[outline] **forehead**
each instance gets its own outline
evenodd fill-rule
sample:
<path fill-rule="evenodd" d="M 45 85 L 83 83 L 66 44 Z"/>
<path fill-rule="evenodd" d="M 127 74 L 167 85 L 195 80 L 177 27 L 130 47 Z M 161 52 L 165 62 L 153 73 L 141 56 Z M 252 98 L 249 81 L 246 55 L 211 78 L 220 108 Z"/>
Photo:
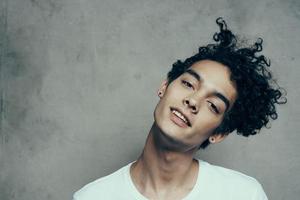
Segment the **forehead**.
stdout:
<path fill-rule="evenodd" d="M 215 61 L 207 60 L 203 60 L 193 64 L 190 68 L 191 69 L 200 75 L 201 81 L 205 85 L 209 88 L 213 90 L 217 90 L 225 95 L 229 98 L 230 102 L 234 102 L 236 98 L 237 95 L 236 86 L 234 82 L 230 80 L 230 78 L 231 72 L 229 68 L 221 63 Z"/>

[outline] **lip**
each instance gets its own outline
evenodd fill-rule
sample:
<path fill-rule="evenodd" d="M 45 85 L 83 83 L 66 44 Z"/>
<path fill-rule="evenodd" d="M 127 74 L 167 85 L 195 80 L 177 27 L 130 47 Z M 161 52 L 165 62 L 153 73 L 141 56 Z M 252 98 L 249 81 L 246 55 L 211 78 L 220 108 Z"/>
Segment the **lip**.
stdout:
<path fill-rule="evenodd" d="M 173 122 L 182 127 L 189 127 L 193 126 L 191 124 L 191 122 L 189 118 L 181 109 L 173 107 L 170 107 L 171 115 L 172 116 L 171 119 Z M 174 110 L 175 110 L 179 112 L 186 118 L 188 123 L 187 124 L 184 122 L 173 113 L 171 112 Z"/>

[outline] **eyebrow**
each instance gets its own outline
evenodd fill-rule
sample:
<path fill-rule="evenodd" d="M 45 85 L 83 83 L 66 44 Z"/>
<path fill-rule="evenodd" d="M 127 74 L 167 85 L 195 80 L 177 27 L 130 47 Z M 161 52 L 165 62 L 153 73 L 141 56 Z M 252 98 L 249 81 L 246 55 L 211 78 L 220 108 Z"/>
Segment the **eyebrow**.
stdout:
<path fill-rule="evenodd" d="M 230 105 L 229 100 L 222 94 L 218 92 L 215 92 L 214 95 L 220 99 L 225 103 L 226 107 L 225 112 L 227 111 Z"/>
<path fill-rule="evenodd" d="M 187 73 L 191 75 L 199 81 L 201 80 L 201 78 L 199 74 L 192 69 L 188 69 L 187 71 L 186 69 L 186 73 Z"/>
<path fill-rule="evenodd" d="M 217 97 L 225 103 L 226 107 L 225 112 L 227 111 L 230 105 L 230 101 L 222 94 L 221 93 L 216 91 L 216 92 L 213 93 L 213 95 Z M 200 82 L 201 81 L 201 77 L 197 72 L 192 69 L 187 69 L 186 72 L 187 73 L 191 75 Z"/>

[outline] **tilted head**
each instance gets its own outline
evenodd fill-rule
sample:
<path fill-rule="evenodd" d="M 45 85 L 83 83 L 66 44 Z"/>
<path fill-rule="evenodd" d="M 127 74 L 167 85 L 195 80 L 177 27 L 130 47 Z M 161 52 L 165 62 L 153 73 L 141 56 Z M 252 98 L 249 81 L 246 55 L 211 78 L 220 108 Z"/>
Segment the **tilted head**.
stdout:
<path fill-rule="evenodd" d="M 277 114 L 275 104 L 281 104 L 286 103 L 286 99 L 283 94 L 281 89 L 273 79 L 269 69 L 270 63 L 265 56 L 259 54 L 262 50 L 262 39 L 259 39 L 254 45 L 247 47 L 240 47 L 236 37 L 227 27 L 226 23 L 222 18 L 218 18 L 216 21 L 220 28 L 220 32 L 214 34 L 213 38 L 216 43 L 200 47 L 198 53 L 183 61 L 179 60 L 173 64 L 171 71 L 169 71 L 165 85 L 165 90 L 161 90 L 165 93 L 172 84 L 180 79 L 187 74 L 191 74 L 195 72 L 194 68 L 207 72 L 207 67 L 211 66 L 210 70 L 221 70 L 224 76 L 222 84 L 221 82 L 216 85 L 217 89 L 221 88 L 223 84 L 227 85 L 227 89 L 233 87 L 227 92 L 228 98 L 223 93 L 217 95 L 218 102 L 212 105 L 208 97 L 201 99 L 198 94 L 200 90 L 197 90 L 198 93 L 188 93 L 187 97 L 183 97 L 182 105 L 192 108 L 187 99 L 197 99 L 208 103 L 211 108 L 217 112 L 221 112 L 221 120 L 215 128 L 210 133 L 210 135 L 226 135 L 236 130 L 238 134 L 245 136 L 253 135 L 257 134 L 262 127 L 267 125 L 270 119 L 277 119 Z M 204 148 L 210 143 L 206 136 L 206 141 L 201 141 L 200 148 Z M 189 83 L 183 83 L 188 87 L 193 86 Z M 215 76 L 220 79 L 220 74 Z M 209 71 L 209 77 L 213 72 Z M 203 112 L 202 115 L 208 115 Z M 209 80 L 213 79 L 212 75 Z M 206 93 L 208 95 L 214 93 Z"/>

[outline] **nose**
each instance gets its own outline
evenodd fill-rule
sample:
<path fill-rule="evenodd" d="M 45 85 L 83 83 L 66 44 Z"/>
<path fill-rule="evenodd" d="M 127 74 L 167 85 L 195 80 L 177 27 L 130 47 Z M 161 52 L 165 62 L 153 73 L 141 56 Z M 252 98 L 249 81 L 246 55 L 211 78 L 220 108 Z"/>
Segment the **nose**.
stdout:
<path fill-rule="evenodd" d="M 190 110 L 191 108 L 192 113 L 197 114 L 199 110 L 199 106 L 194 98 L 190 97 L 186 97 L 185 99 L 184 97 L 183 104 L 189 108 Z"/>

